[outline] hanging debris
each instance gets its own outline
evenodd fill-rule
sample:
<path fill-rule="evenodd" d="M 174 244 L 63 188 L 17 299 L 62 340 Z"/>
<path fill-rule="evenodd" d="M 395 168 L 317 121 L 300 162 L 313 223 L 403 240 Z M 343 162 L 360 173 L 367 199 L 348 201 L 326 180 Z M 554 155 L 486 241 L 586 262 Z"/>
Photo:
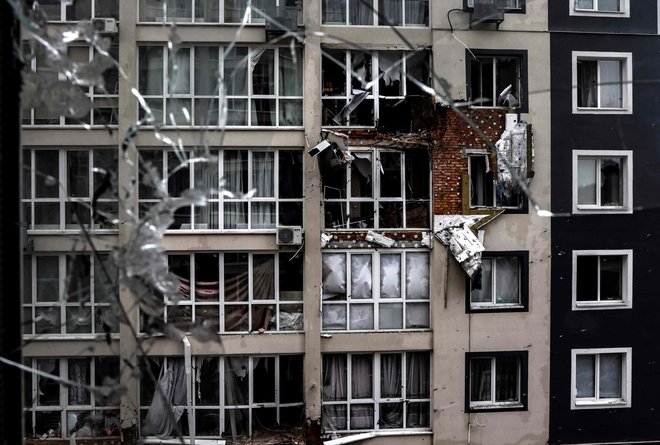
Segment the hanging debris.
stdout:
<path fill-rule="evenodd" d="M 470 277 L 481 267 L 481 254 L 485 249 L 483 245 L 472 231 L 471 227 L 488 215 L 436 215 L 434 218 L 434 234 L 443 244 L 449 247 L 453 255 Z"/>

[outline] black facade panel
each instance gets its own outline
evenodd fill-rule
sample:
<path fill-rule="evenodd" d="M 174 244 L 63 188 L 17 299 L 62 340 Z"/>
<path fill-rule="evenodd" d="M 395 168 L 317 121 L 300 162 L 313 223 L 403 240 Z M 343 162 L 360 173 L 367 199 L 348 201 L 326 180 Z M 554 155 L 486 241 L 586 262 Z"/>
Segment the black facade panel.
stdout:
<path fill-rule="evenodd" d="M 630 6 L 630 12 L 629 17 L 610 17 L 603 13 L 603 17 L 578 15 L 569 15 L 575 0 L 548 0 L 549 27 L 550 31 L 570 31 L 587 33 L 591 32 L 600 33 L 615 33 L 658 34 L 658 17 L 656 0 L 629 0 Z"/>
<path fill-rule="evenodd" d="M 552 84 L 551 131 L 552 210 L 561 215 L 552 218 L 552 262 L 550 444 L 602 443 L 634 441 L 659 441 L 660 389 L 660 325 L 660 183 L 660 83 L 654 82 L 660 72 L 660 59 L 656 56 L 660 39 L 656 36 L 610 35 L 611 29 L 598 27 L 605 34 L 551 33 L 551 80 Z M 633 214 L 572 214 L 572 150 L 631 150 L 633 154 Z M 633 64 L 633 115 L 572 114 L 572 51 L 615 52 L 631 52 Z M 598 249 L 633 249 L 632 309 L 572 311 L 572 254 L 574 250 L 593 250 Z M 631 407 L 625 408 L 571 409 L 571 350 L 575 349 L 632 347 L 632 374 Z M 549 2 L 551 22 L 557 30 L 559 9 L 563 8 L 560 24 L 568 26 L 568 2 Z M 657 10 L 654 6 L 652 15 L 654 28 Z M 652 26 L 635 24 L 637 32 L 643 26 Z"/>

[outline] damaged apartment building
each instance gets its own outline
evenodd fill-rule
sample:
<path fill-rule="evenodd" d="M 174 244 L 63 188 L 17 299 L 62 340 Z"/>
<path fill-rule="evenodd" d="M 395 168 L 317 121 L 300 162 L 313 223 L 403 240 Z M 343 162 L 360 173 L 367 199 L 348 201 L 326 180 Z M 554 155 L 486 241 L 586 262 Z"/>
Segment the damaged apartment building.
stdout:
<path fill-rule="evenodd" d="M 111 395 L 54 383 L 36 373 L 25 378 L 25 443 L 174 443 L 178 434 L 188 443 L 539 444 L 548 439 L 549 372 L 550 222 L 536 213 L 549 207 L 549 43 L 546 0 L 329 0 L 254 2 L 252 11 L 240 0 L 76 0 L 39 0 L 52 28 L 61 30 L 79 20 L 92 20 L 100 29 L 126 78 L 113 67 L 104 72 L 105 87 L 84 90 L 95 106 L 82 114 L 37 101 L 28 103 L 23 113 L 24 219 L 27 226 L 23 302 L 25 363 L 36 369 L 90 386 L 117 381 L 123 390 Z M 25 33 L 26 66 L 53 86 L 63 74 Z M 93 61 L 98 52 L 82 39 L 71 39 L 59 52 L 78 65 Z M 208 144 L 210 155 L 202 162 L 181 163 L 198 155 L 198 145 Z M 115 171 L 115 189 L 104 184 L 100 171 Z M 96 252 L 81 238 L 80 223 L 93 238 Z M 212 190 L 202 203 L 189 189 Z M 118 320 L 111 308 L 120 303 L 126 316 Z M 162 230 L 162 241 L 143 234 Z M 135 122 L 151 118 L 136 132 Z"/>

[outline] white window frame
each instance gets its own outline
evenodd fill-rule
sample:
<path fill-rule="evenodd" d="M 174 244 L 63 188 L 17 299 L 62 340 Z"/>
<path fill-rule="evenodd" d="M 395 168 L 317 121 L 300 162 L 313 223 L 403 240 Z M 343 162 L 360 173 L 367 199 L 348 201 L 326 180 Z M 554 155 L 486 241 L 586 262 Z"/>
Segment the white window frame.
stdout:
<path fill-rule="evenodd" d="M 346 329 L 330 329 L 322 327 L 322 332 L 360 332 L 414 330 L 420 330 L 425 331 L 431 329 L 432 324 L 430 308 L 430 301 L 432 293 L 431 284 L 431 259 L 429 250 L 387 250 L 375 251 L 356 250 L 346 251 L 324 250 L 321 254 L 340 254 L 345 256 L 346 297 L 342 300 L 330 300 L 326 302 L 323 298 L 323 290 L 321 290 L 322 296 L 321 312 L 328 306 L 344 306 L 346 314 Z M 407 290 L 407 260 L 406 256 L 412 253 L 427 253 L 429 263 L 429 277 L 428 292 L 429 298 L 408 298 L 406 294 Z M 361 298 L 351 299 L 351 259 L 351 255 L 371 255 L 371 298 Z M 400 298 L 381 298 L 380 293 L 381 285 L 380 266 L 380 255 L 395 254 L 400 255 Z M 351 305 L 372 305 L 373 315 L 373 328 L 365 330 L 357 329 L 351 329 Z M 389 305 L 401 304 L 402 308 L 402 326 L 398 328 L 380 328 L 379 314 L 381 305 Z M 429 326 L 425 328 L 418 327 L 406 328 L 408 306 L 426 304 L 429 318 Z"/>
<path fill-rule="evenodd" d="M 78 20 L 67 20 L 66 15 L 66 10 L 67 4 L 66 0 L 62 0 L 60 3 L 60 15 L 58 18 L 48 17 L 50 22 L 63 22 L 76 23 Z M 91 0 L 91 18 L 106 18 L 106 16 L 96 16 L 96 2 L 102 2 L 105 0 Z M 117 0 L 117 5 L 119 9 L 121 0 Z M 119 15 L 119 10 L 117 10 L 117 15 Z"/>
<path fill-rule="evenodd" d="M 491 356 L 485 355 L 469 356 L 470 369 L 468 369 L 468 400 L 470 410 L 509 409 L 524 408 L 523 395 L 523 374 L 525 355 L 517 352 L 513 352 L 504 356 L 500 354 Z M 514 356 L 517 360 L 517 393 L 518 401 L 513 401 L 499 402 L 495 400 L 495 395 L 497 391 L 497 371 L 496 367 L 498 358 L 510 358 Z M 490 400 L 486 401 L 472 401 L 471 393 L 472 385 L 472 364 L 473 360 L 483 360 L 490 359 Z"/>
<path fill-rule="evenodd" d="M 594 7 L 590 9 L 580 9 L 576 7 L 577 3 L 577 0 L 568 0 L 569 6 L 569 15 L 574 16 L 606 17 L 611 18 L 630 18 L 630 7 L 629 0 L 619 0 L 619 11 L 602 11 L 598 9 L 598 4 L 599 0 L 593 0 L 594 4 Z"/>
<path fill-rule="evenodd" d="M 633 114 L 633 67 L 632 52 L 602 52 L 580 51 L 572 51 L 572 108 L 573 114 Z M 605 60 L 612 61 L 619 61 L 621 64 L 622 102 L 622 108 L 578 107 L 578 60 L 597 61 Z"/>
<path fill-rule="evenodd" d="M 340 405 L 347 406 L 346 415 L 347 430 L 336 430 L 336 432 L 361 431 L 374 431 L 379 430 L 392 431 L 379 426 L 380 403 L 402 403 L 404 407 L 402 414 L 403 429 L 407 430 L 424 431 L 428 431 L 430 428 L 406 428 L 407 414 L 407 407 L 409 403 L 426 402 L 431 403 L 431 398 L 421 398 L 409 399 L 407 396 L 407 363 L 408 353 L 425 353 L 429 355 L 429 363 L 432 364 L 432 355 L 430 351 L 412 351 L 402 352 L 394 351 L 390 352 L 370 353 L 369 352 L 361 353 L 356 352 L 344 354 L 340 353 L 329 353 L 326 355 L 345 355 L 346 359 L 346 400 L 334 401 L 328 401 L 322 400 L 322 406 Z M 372 355 L 372 397 L 354 399 L 352 396 L 352 355 Z M 381 397 L 381 355 L 401 355 L 401 397 Z M 350 423 L 351 419 L 350 410 L 350 404 L 371 404 L 374 408 L 374 429 L 350 429 Z M 432 383 L 432 368 L 429 373 Z M 321 366 L 323 369 L 323 357 L 322 355 Z M 325 378 L 326 376 L 322 376 L 322 385 Z M 431 408 L 430 419 L 432 419 L 432 406 Z M 429 394 L 432 394 L 431 389 Z"/>
<path fill-rule="evenodd" d="M 572 254 L 572 296 L 573 310 L 614 309 L 627 309 L 632 308 L 633 286 L 633 249 L 622 249 L 620 250 L 574 250 Z M 622 292 L 623 296 L 622 300 L 616 301 L 600 300 L 600 263 L 598 263 L 599 274 L 597 278 L 597 295 L 599 299 L 596 301 L 577 301 L 577 259 L 582 256 L 595 256 L 599 258 L 603 256 L 618 256 L 623 257 L 622 268 L 621 272 L 622 276 Z"/>
<path fill-rule="evenodd" d="M 574 214 L 633 214 L 633 150 L 573 150 L 572 155 L 572 170 L 573 174 L 572 185 L 572 192 L 573 200 L 572 210 Z M 580 158 L 610 158 L 613 157 L 619 157 L 624 158 L 622 169 L 622 190 L 623 206 L 608 206 L 585 204 L 578 204 L 578 162 Z M 597 200 L 600 195 L 600 188 L 599 186 L 600 176 L 596 175 L 597 182 L 596 186 Z"/>
<path fill-rule="evenodd" d="M 140 20 L 140 0 L 133 0 L 137 1 L 138 13 L 138 24 L 169 23 L 177 22 L 179 24 L 195 24 L 199 25 L 210 24 L 218 24 L 239 25 L 241 22 L 225 22 L 225 4 L 224 0 L 215 0 L 218 4 L 218 21 L 204 21 L 203 19 L 195 17 L 196 2 L 199 0 L 189 0 L 191 4 L 191 15 L 190 20 L 171 20 L 164 17 L 153 20 Z M 263 26 L 265 21 L 264 17 L 257 13 L 253 14 L 251 9 L 248 15 L 248 19 L 246 25 L 259 25 Z M 274 0 L 277 6 L 285 6 L 286 4 L 285 0 Z"/>
<path fill-rule="evenodd" d="M 47 405 L 41 406 L 38 404 L 39 388 L 38 384 L 41 376 L 35 373 L 27 373 L 24 378 L 24 384 L 26 388 L 26 394 L 29 391 L 33 403 L 26 402 L 24 415 L 25 415 L 26 430 L 30 426 L 30 422 L 36 423 L 36 413 L 41 412 L 55 412 L 60 411 L 60 425 L 62 425 L 60 438 L 71 437 L 67 434 L 68 426 L 67 411 L 93 411 L 97 412 L 114 411 L 117 413 L 117 425 L 119 428 L 119 406 L 106 406 L 100 404 L 100 399 L 95 391 L 89 391 L 90 403 L 85 405 L 69 405 L 68 398 L 68 386 L 58 382 L 60 403 L 57 405 Z M 33 369 L 38 369 L 38 362 L 41 360 L 56 360 L 58 371 L 60 377 L 68 380 L 68 367 L 69 359 L 74 360 L 89 360 L 90 366 L 89 370 L 90 386 L 95 386 L 96 376 L 96 359 L 103 359 L 116 358 L 119 366 L 119 356 L 102 356 L 96 357 L 82 356 L 65 358 L 51 357 L 27 358 L 27 364 Z M 111 377 L 119 380 L 119 375 Z M 27 421 L 28 417 L 29 415 L 32 421 Z M 103 436 L 95 436 L 94 437 L 100 438 Z"/>
<path fill-rule="evenodd" d="M 618 348 L 603 348 L 571 349 L 571 410 L 584 409 L 600 409 L 627 408 L 631 407 L 632 383 L 632 347 L 622 347 Z M 623 397 L 619 398 L 602 398 L 598 397 L 599 383 L 599 358 L 600 354 L 623 354 L 621 392 Z M 596 360 L 595 365 L 594 389 L 596 396 L 593 398 L 577 398 L 576 375 L 576 361 L 577 355 L 594 355 Z"/>
<path fill-rule="evenodd" d="M 345 0 L 345 17 L 346 19 L 344 23 L 328 22 L 323 22 L 323 15 L 322 4 L 321 7 L 321 20 L 322 26 L 343 26 L 362 27 L 385 26 L 390 26 L 387 24 L 383 24 L 379 23 L 379 16 L 378 12 L 379 2 L 378 0 L 368 0 L 371 4 L 373 11 L 372 25 L 358 25 L 349 23 L 350 17 L 350 3 L 356 1 L 364 1 L 362 0 Z M 406 20 L 406 0 L 401 1 L 402 10 L 402 24 L 394 26 L 401 27 L 407 27 L 428 28 L 430 25 L 414 24 L 408 24 Z M 429 23 L 431 18 L 430 11 L 431 4 L 433 0 L 431 0 L 427 3 Z"/>

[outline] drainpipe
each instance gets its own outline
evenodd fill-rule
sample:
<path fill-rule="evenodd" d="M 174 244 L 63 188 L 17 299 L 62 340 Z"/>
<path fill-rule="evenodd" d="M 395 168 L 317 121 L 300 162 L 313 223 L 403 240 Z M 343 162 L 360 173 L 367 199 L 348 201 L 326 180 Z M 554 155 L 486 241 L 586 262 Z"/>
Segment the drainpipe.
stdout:
<path fill-rule="evenodd" d="M 196 433 L 195 426 L 195 417 L 192 408 L 192 374 L 191 345 L 186 335 L 181 338 L 184 346 L 184 363 L 186 379 L 187 414 L 188 418 L 189 431 L 190 439 L 189 444 L 195 445 L 195 437 Z"/>

